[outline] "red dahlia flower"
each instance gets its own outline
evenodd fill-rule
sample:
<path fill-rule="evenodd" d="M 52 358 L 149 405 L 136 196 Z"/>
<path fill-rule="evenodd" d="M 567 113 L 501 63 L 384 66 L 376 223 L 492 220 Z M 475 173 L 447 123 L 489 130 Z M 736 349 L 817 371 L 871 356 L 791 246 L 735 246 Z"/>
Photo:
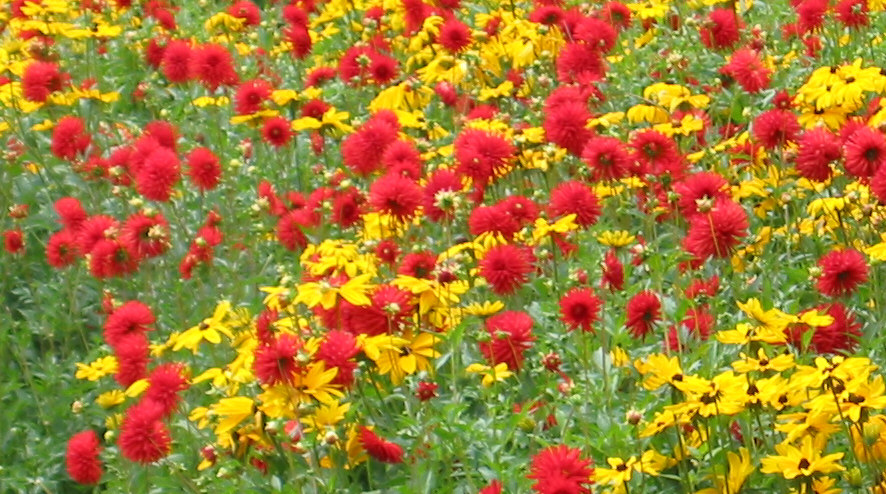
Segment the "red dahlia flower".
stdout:
<path fill-rule="evenodd" d="M 820 258 L 818 265 L 821 269 L 822 273 L 817 282 L 817 288 L 821 294 L 834 297 L 853 293 L 860 285 L 868 280 L 868 268 L 866 260 L 862 253 L 854 249 L 846 249 L 844 250 L 833 250 Z"/>
<path fill-rule="evenodd" d="M 592 477 L 595 470 L 591 467 L 593 460 L 581 458 L 581 451 L 576 448 L 570 448 L 564 445 L 547 447 L 534 456 L 530 467 L 531 473 L 526 477 L 537 481 L 532 487 L 535 492 L 542 494 L 558 494 L 562 493 L 579 494 L 589 494 L 591 491 L 589 486 L 594 482 Z"/>
<path fill-rule="evenodd" d="M 101 444 L 94 430 L 87 430 L 78 433 L 71 437 L 67 443 L 66 464 L 67 471 L 71 478 L 78 483 L 88 485 L 100 482 L 103 472 L 102 464 L 99 458 Z"/>

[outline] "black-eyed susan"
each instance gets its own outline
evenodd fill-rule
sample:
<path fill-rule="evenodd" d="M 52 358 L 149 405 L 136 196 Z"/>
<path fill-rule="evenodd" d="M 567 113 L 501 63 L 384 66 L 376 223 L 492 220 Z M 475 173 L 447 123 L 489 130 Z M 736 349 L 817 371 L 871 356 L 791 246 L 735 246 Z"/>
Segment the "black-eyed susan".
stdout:
<path fill-rule="evenodd" d="M 824 474 L 846 470 L 837 462 L 845 456 L 842 452 L 830 454 L 823 456 L 820 448 L 815 446 L 811 436 L 805 435 L 802 439 L 799 447 L 787 443 L 783 443 L 775 446 L 778 455 L 769 456 L 761 459 L 761 473 L 781 474 L 785 479 L 793 479 L 799 477 L 811 477 L 817 474 Z"/>

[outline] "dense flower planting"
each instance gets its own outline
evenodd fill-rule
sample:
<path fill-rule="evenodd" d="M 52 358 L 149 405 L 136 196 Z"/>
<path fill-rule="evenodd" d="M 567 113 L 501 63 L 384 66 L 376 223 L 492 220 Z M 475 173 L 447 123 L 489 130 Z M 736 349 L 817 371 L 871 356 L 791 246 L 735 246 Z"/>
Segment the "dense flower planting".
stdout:
<path fill-rule="evenodd" d="M 696 493 L 694 494 L 886 492 L 886 359 L 884 274 L 886 205 L 886 2 L 879 0 L 714 0 L 623 2 L 416 0 L 199 0 L 16 0 L 0 2 L 0 138 L 6 143 L 0 170 L 3 374 L 0 488 L 16 492 L 221 492 Z"/>

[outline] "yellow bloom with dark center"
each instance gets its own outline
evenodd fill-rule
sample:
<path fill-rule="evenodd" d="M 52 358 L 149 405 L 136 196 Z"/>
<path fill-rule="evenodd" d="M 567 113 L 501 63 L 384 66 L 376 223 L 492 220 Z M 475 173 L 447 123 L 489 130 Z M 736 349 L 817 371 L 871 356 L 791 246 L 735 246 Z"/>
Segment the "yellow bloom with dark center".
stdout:
<path fill-rule="evenodd" d="M 775 430 L 786 434 L 784 443 L 790 443 L 802 437 L 813 437 L 818 441 L 825 442 L 829 436 L 840 429 L 840 425 L 833 423 L 836 414 L 820 411 L 809 410 L 811 411 L 791 414 L 784 414 L 779 416 L 779 420 L 789 420 L 790 422 L 775 425 Z"/>
<path fill-rule="evenodd" d="M 763 348 L 759 348 L 757 354 L 757 358 L 749 357 L 744 352 L 740 353 L 741 360 L 738 360 L 732 363 L 733 369 L 738 373 L 761 372 L 773 371 L 778 372 L 793 368 L 794 364 L 794 356 L 791 354 L 781 354 L 770 359 Z"/>
<path fill-rule="evenodd" d="M 101 394 L 96 398 L 95 402 L 105 409 L 108 409 L 123 403 L 126 397 L 122 390 L 113 390 Z"/>
<path fill-rule="evenodd" d="M 800 386 L 817 389 L 821 388 L 823 384 L 828 383 L 832 386 L 834 378 L 837 382 L 846 382 L 853 379 L 866 379 L 877 366 L 872 365 L 869 359 L 860 357 L 846 357 L 835 355 L 829 360 L 824 357 L 816 357 L 813 366 L 798 366 L 796 373 L 791 376 L 791 381 Z"/>
<path fill-rule="evenodd" d="M 757 323 L 765 328 L 775 332 L 783 332 L 785 328 L 795 320 L 791 315 L 777 309 L 764 310 L 759 300 L 755 298 L 752 298 L 743 303 L 739 301 L 737 304 L 738 308 Z"/>
<path fill-rule="evenodd" d="M 596 482 L 600 484 L 619 485 L 629 482 L 631 480 L 633 471 L 637 463 L 636 457 L 632 456 L 626 460 L 615 457 L 606 458 L 610 468 L 596 468 L 594 473 Z"/>
<path fill-rule="evenodd" d="M 635 236 L 624 230 L 608 230 L 603 232 L 596 237 L 597 241 L 602 245 L 615 248 L 624 247 L 631 244 L 636 240 Z"/>
<path fill-rule="evenodd" d="M 721 415 L 733 415 L 741 412 L 744 408 L 748 383 L 744 376 L 735 375 L 730 370 L 716 376 L 708 382 L 706 388 L 702 390 L 695 388 L 687 392 L 686 400 L 682 403 L 666 407 L 679 414 L 693 415 L 697 414 L 706 417 Z"/>
<path fill-rule="evenodd" d="M 368 283 L 372 276 L 371 274 L 363 274 L 350 279 L 340 286 L 334 285 L 325 279 L 315 282 L 308 282 L 298 285 L 294 303 L 303 303 L 310 308 L 320 305 L 327 310 L 332 309 L 336 304 L 339 295 L 353 305 L 362 306 L 371 305 L 371 300 L 367 294 L 374 285 Z"/>
<path fill-rule="evenodd" d="M 514 374 L 509 370 L 507 364 L 503 362 L 497 364 L 493 367 L 478 363 L 470 364 L 466 369 L 467 372 L 482 375 L 482 385 L 487 388 L 491 387 L 494 383 L 503 381 Z"/>
<path fill-rule="evenodd" d="M 761 460 L 761 473 L 769 473 L 780 474 L 787 479 L 793 479 L 797 477 L 809 477 L 819 473 L 825 474 L 845 470 L 845 468 L 837 462 L 845 455 L 841 452 L 822 456 L 821 450 L 814 446 L 812 437 L 807 435 L 803 437 L 801 444 L 799 448 L 790 444 L 783 443 L 775 446 L 778 455 L 766 457 Z"/>
<path fill-rule="evenodd" d="M 745 448 L 740 448 L 738 454 L 731 452 L 727 452 L 727 457 L 729 468 L 727 475 L 715 474 L 713 477 L 715 487 L 701 490 L 694 494 L 734 494 L 739 492 L 748 476 L 755 471 L 755 466 L 751 461 L 749 451 Z"/>
<path fill-rule="evenodd" d="M 409 335 L 405 338 L 398 338 L 387 335 L 380 335 L 373 338 L 388 339 L 392 342 L 379 352 L 378 358 L 374 359 L 381 375 L 390 374 L 392 383 L 397 386 L 402 383 L 406 375 L 410 375 L 420 371 L 428 371 L 430 367 L 430 360 L 439 357 L 440 353 L 433 346 L 441 340 L 432 333 L 420 333 L 413 338 Z"/>
<path fill-rule="evenodd" d="M 652 354 L 645 361 L 641 360 L 635 361 L 634 365 L 637 370 L 644 378 L 642 385 L 646 389 L 652 391 L 664 385 L 669 384 L 684 391 L 695 390 L 700 391 L 706 389 L 707 381 L 696 376 L 685 375 L 677 357 L 663 354 Z"/>
<path fill-rule="evenodd" d="M 96 381 L 101 378 L 108 375 L 114 375 L 117 371 L 117 360 L 115 356 L 106 356 L 99 358 L 88 364 L 76 363 L 76 369 L 75 378 L 91 381 Z"/>
<path fill-rule="evenodd" d="M 189 420 L 198 422 L 198 427 L 203 427 L 210 418 L 215 417 L 219 419 L 214 430 L 216 435 L 220 435 L 230 431 L 241 422 L 251 416 L 255 413 L 255 404 L 252 398 L 240 396 L 236 397 L 224 398 L 212 405 L 207 409 L 203 407 L 199 407 L 193 410 L 189 416 Z"/>
<path fill-rule="evenodd" d="M 324 429 L 333 428 L 344 419 L 346 414 L 350 408 L 350 403 L 333 402 L 322 404 L 308 416 L 299 419 L 305 426 L 305 432 L 323 431 Z"/>
<path fill-rule="evenodd" d="M 192 327 L 180 334 L 170 338 L 173 345 L 173 351 L 177 351 L 183 348 L 187 348 L 196 354 L 199 346 L 201 342 L 206 341 L 213 344 L 218 344 L 222 341 L 221 336 L 223 335 L 232 340 L 233 336 L 227 321 L 228 316 L 231 311 L 231 304 L 227 301 L 222 301 L 216 307 L 213 314 L 210 318 L 205 319 L 200 323 Z"/>

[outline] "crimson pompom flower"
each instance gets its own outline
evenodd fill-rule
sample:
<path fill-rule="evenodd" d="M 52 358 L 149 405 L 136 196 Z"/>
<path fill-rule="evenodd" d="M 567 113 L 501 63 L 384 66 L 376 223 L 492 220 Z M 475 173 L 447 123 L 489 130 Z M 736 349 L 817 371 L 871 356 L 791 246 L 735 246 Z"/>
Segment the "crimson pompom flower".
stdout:
<path fill-rule="evenodd" d="M 574 40 L 580 41 L 585 43 L 589 46 L 605 54 L 612 50 L 615 45 L 617 39 L 618 33 L 614 27 L 606 21 L 592 17 L 584 17 L 576 26 L 573 33 Z"/>
<path fill-rule="evenodd" d="M 629 143 L 630 147 L 633 151 L 633 155 L 639 163 L 644 173 L 648 173 L 658 176 L 668 173 L 675 180 L 683 177 L 685 165 L 685 161 L 677 146 L 676 142 L 671 138 L 657 131 L 650 129 L 634 133 Z"/>
<path fill-rule="evenodd" d="M 66 228 L 51 235 L 47 242 L 45 250 L 46 258 L 49 265 L 55 268 L 62 268 L 74 263 L 80 253 L 77 243 L 73 234 Z"/>
<path fill-rule="evenodd" d="M 660 318 L 661 303 L 657 295 L 650 291 L 642 291 L 631 298 L 627 304 L 626 309 L 626 325 L 633 337 L 644 339 L 652 330 L 654 325 Z"/>
<path fill-rule="evenodd" d="M 324 362 L 327 369 L 334 367 L 338 369 L 336 376 L 332 383 L 348 388 L 354 383 L 353 373 L 358 365 L 354 359 L 360 351 L 356 338 L 349 332 L 341 330 L 333 330 L 327 332 L 315 355 L 316 359 Z"/>
<path fill-rule="evenodd" d="M 122 242 L 133 249 L 138 257 L 155 257 L 167 251 L 171 244 L 171 234 L 168 222 L 161 213 L 156 212 L 149 216 L 144 213 L 140 212 L 132 215 L 125 221 L 121 229 L 119 237 Z"/>
<path fill-rule="evenodd" d="M 850 28 L 858 28 L 867 26 L 869 24 L 867 0 L 840 0 L 834 8 L 838 19 L 841 23 Z"/>
<path fill-rule="evenodd" d="M 862 335 L 861 326 L 843 304 L 836 302 L 831 304 L 821 305 L 815 308 L 821 313 L 825 313 L 833 318 L 831 325 L 815 328 L 811 341 L 814 352 L 823 353 L 852 352 L 856 349 L 859 339 Z"/>
<path fill-rule="evenodd" d="M 9 254 L 15 254 L 24 250 L 24 239 L 22 229 L 17 228 L 9 230 L 3 232 L 4 248 Z"/>
<path fill-rule="evenodd" d="M 846 171 L 858 178 L 870 178 L 886 163 L 886 138 L 883 133 L 866 126 L 862 126 L 853 132 L 849 136 L 844 145 Z"/>
<path fill-rule="evenodd" d="M 746 92 L 751 93 L 756 93 L 768 87 L 772 71 L 764 65 L 758 54 L 754 50 L 745 48 L 734 51 L 729 62 L 719 71 L 737 81 Z"/>
<path fill-rule="evenodd" d="M 606 288 L 612 291 L 621 291 L 624 287 L 624 266 L 618 258 L 614 249 L 610 249 L 606 254 L 604 258 L 601 285 Z"/>
<path fill-rule="evenodd" d="M 604 79 L 606 72 L 605 62 L 601 50 L 584 43 L 566 43 L 559 53 L 555 62 L 558 81 L 564 84 L 588 84 Z"/>
<path fill-rule="evenodd" d="M 556 5 L 539 5 L 529 14 L 529 21 L 550 26 L 558 26 L 563 20 L 564 14 L 563 9 Z"/>
<path fill-rule="evenodd" d="M 396 117 L 392 120 L 380 113 L 375 115 L 359 129 L 345 138 L 341 146 L 341 151 L 344 164 L 355 173 L 362 176 L 367 176 L 383 167 L 382 159 L 387 148 L 396 141 L 399 127 Z"/>
<path fill-rule="evenodd" d="M 804 0 L 798 3 L 795 7 L 799 20 L 798 24 L 802 32 L 806 33 L 820 28 L 824 25 L 824 20 L 829 4 L 829 0 Z"/>
<path fill-rule="evenodd" d="M 503 484 L 498 480 L 492 480 L 489 484 L 481 489 L 477 494 L 502 494 L 503 490 Z"/>
<path fill-rule="evenodd" d="M 187 156 L 186 160 L 188 168 L 188 176 L 193 183 L 201 190 L 212 190 L 218 185 L 221 175 L 222 170 L 218 158 L 210 149 L 203 147 L 199 147 L 192 150 Z"/>
<path fill-rule="evenodd" d="M 864 254 L 852 248 L 841 250 L 833 250 L 820 258 L 817 265 L 821 268 L 822 273 L 817 282 L 817 288 L 820 293 L 832 297 L 851 294 L 857 289 L 860 284 L 865 283 L 868 279 L 868 267 Z"/>
<path fill-rule="evenodd" d="M 192 55 L 192 49 L 191 45 L 188 41 L 178 40 L 172 40 L 166 45 L 161 62 L 161 70 L 168 81 L 175 83 L 186 82 L 191 76 L 190 62 Z"/>
<path fill-rule="evenodd" d="M 822 182 L 828 180 L 833 174 L 830 164 L 838 161 L 842 156 L 842 147 L 839 137 L 825 128 L 817 127 L 803 133 L 799 139 L 799 146 L 795 162 L 795 168 L 801 176 L 810 180 Z"/>
<path fill-rule="evenodd" d="M 382 156 L 381 162 L 387 173 L 392 173 L 406 176 L 415 180 L 421 178 L 423 161 L 420 153 L 412 142 L 404 140 L 397 140 L 389 145 Z"/>
<path fill-rule="evenodd" d="M 562 104 L 551 107 L 546 106 L 545 117 L 543 127 L 547 140 L 565 149 L 576 156 L 580 155 L 588 141 L 593 135 L 593 131 L 585 127 L 591 116 L 584 101 L 575 100 L 570 104 Z"/>
<path fill-rule="evenodd" d="M 608 1 L 602 8 L 597 11 L 597 16 L 608 22 L 615 27 L 621 29 L 626 29 L 630 27 L 632 22 L 631 15 L 631 11 L 629 7 L 622 3 L 617 1 Z"/>
<path fill-rule="evenodd" d="M 102 464 L 99 455 L 101 451 L 101 444 L 94 430 L 86 430 L 73 435 L 67 443 L 66 458 L 66 469 L 71 478 L 78 483 L 86 485 L 97 484 L 100 480 L 103 474 Z"/>
<path fill-rule="evenodd" d="M 167 148 L 173 151 L 177 151 L 177 141 L 179 137 L 179 132 L 175 125 L 167 121 L 159 120 L 154 120 L 145 124 L 143 137 L 149 137 L 154 139 L 159 145 Z"/>
<path fill-rule="evenodd" d="M 753 123 L 753 135 L 756 142 L 768 150 L 784 147 L 787 143 L 796 141 L 801 129 L 796 115 L 788 110 L 780 109 L 772 109 L 762 113 L 756 117 Z"/>
<path fill-rule="evenodd" d="M 734 10 L 726 8 L 717 8 L 709 14 L 706 22 L 701 26 L 700 31 L 702 43 L 709 48 L 719 49 L 732 48 L 740 39 L 740 30 L 741 24 Z"/>
<path fill-rule="evenodd" d="M 413 180 L 401 175 L 394 175 L 388 174 L 376 180 L 370 188 L 370 204 L 377 210 L 401 220 L 406 220 L 414 216 L 423 199 L 421 187 Z"/>
<path fill-rule="evenodd" d="M 683 180 L 674 185 L 674 190 L 678 195 L 678 206 L 683 215 L 689 218 L 698 214 L 700 205 L 705 204 L 709 207 L 713 205 L 716 200 L 729 198 L 728 183 L 721 175 L 713 172 L 701 172 L 688 176 Z"/>
<path fill-rule="evenodd" d="M 594 294 L 593 290 L 589 288 L 585 288 L 575 287 L 568 291 L 559 301 L 561 320 L 568 325 L 570 330 L 574 330 L 580 328 L 585 332 L 594 332 L 593 324 L 598 320 L 599 314 L 602 304 L 602 300 Z"/>
<path fill-rule="evenodd" d="M 512 239 L 517 232 L 521 229 L 520 223 L 511 215 L 507 209 L 498 204 L 491 206 L 480 206 L 473 209 L 468 219 L 468 225 L 470 233 L 476 237 L 484 233 L 494 233 L 502 236 L 508 239 Z"/>
<path fill-rule="evenodd" d="M 87 133 L 83 119 L 71 116 L 65 116 L 59 120 L 53 130 L 51 146 L 52 153 L 58 158 L 70 160 L 74 159 L 77 155 L 85 152 L 91 141 L 91 136 Z"/>
<path fill-rule="evenodd" d="M 45 102 L 51 93 L 57 91 L 61 90 L 65 78 L 60 72 L 57 64 L 50 62 L 35 61 L 31 63 L 26 67 L 22 76 L 22 92 L 26 100 L 37 102 Z"/>
<path fill-rule="evenodd" d="M 559 183 L 552 191 L 548 207 L 548 214 L 552 217 L 565 216 L 571 214 L 576 214 L 575 223 L 583 227 L 587 227 L 596 223 L 601 211 L 596 195 L 591 187 L 581 182 L 572 180 Z"/>
<path fill-rule="evenodd" d="M 493 292 L 498 295 L 507 295 L 513 293 L 523 285 L 528 280 L 528 276 L 533 270 L 533 261 L 525 248 L 509 244 L 495 246 L 487 251 L 480 263 L 480 274 L 490 285 Z"/>
<path fill-rule="evenodd" d="M 515 151 L 515 147 L 501 136 L 480 129 L 469 129 L 460 133 L 454 142 L 454 150 L 455 158 L 458 164 L 456 171 L 463 176 L 471 178 L 475 185 L 486 186 L 496 174 L 505 172 Z"/>
<path fill-rule="evenodd" d="M 168 455 L 171 451 L 171 437 L 168 429 L 161 419 L 163 411 L 161 405 L 153 401 L 142 401 L 128 409 L 121 424 L 117 443 L 123 456 L 130 461 L 146 464 L 152 463 Z"/>
<path fill-rule="evenodd" d="M 141 258 L 132 246 L 118 238 L 100 240 L 89 252 L 89 267 L 91 275 L 98 279 L 103 279 L 131 274 L 137 270 Z"/>
<path fill-rule="evenodd" d="M 589 494 L 591 491 L 589 486 L 593 483 L 594 470 L 591 466 L 593 460 L 581 458 L 581 451 L 577 448 L 570 448 L 565 445 L 559 445 L 546 448 L 533 456 L 528 478 L 536 481 L 532 488 L 536 492 L 542 494 L 559 494 L 563 493 L 578 494 Z"/>
<path fill-rule="evenodd" d="M 616 180 L 627 176 L 631 162 L 631 156 L 623 142 L 617 138 L 608 136 L 598 136 L 590 139 L 585 146 L 582 152 L 582 160 L 588 165 L 593 181 Z"/>
<path fill-rule="evenodd" d="M 290 123 L 285 117 L 275 116 L 265 119 L 262 129 L 262 136 L 264 141 L 273 146 L 278 148 L 287 145 L 292 137 L 292 133 Z"/>
<path fill-rule="evenodd" d="M 149 385 L 142 400 L 151 401 L 160 405 L 161 411 L 161 417 L 165 418 L 171 415 L 181 401 L 180 392 L 185 390 L 189 387 L 188 380 L 185 374 L 183 365 L 176 363 L 166 363 L 155 367 L 147 378 Z"/>
<path fill-rule="evenodd" d="M 142 334 L 154 328 L 148 327 L 155 322 L 156 318 L 151 309 L 145 304 L 139 301 L 136 300 L 132 301 L 128 301 L 113 311 L 107 318 L 103 327 L 104 331 L 103 335 L 107 344 L 113 348 L 117 348 L 120 343 L 129 335 L 134 333 L 138 333 Z"/>
<path fill-rule="evenodd" d="M 99 241 L 104 240 L 108 237 L 110 232 L 117 229 L 119 225 L 115 218 L 105 215 L 95 215 L 87 218 L 82 222 L 77 232 L 76 238 L 80 251 L 85 254 L 91 252 L 94 247 Z"/>
<path fill-rule="evenodd" d="M 437 396 L 436 392 L 439 386 L 435 383 L 427 381 L 420 381 L 417 386 L 416 396 L 421 402 L 427 401 Z"/>
<path fill-rule="evenodd" d="M 345 228 L 352 226 L 361 221 L 363 213 L 362 206 L 366 199 L 359 190 L 353 187 L 350 187 L 335 194 L 332 206 L 332 221 Z"/>
<path fill-rule="evenodd" d="M 741 239 L 747 235 L 748 221 L 746 211 L 737 203 L 729 199 L 718 199 L 708 213 L 699 213 L 691 218 L 689 230 L 683 242 L 684 248 L 698 259 L 706 259 L 711 256 L 721 258 L 731 255 Z"/>
<path fill-rule="evenodd" d="M 244 25 L 249 26 L 256 26 L 260 24 L 261 18 L 261 12 L 258 6 L 249 0 L 238 0 L 228 7 L 227 13 L 234 17 L 244 20 Z"/>
<path fill-rule="evenodd" d="M 426 278 L 430 279 L 436 266 L 437 255 L 429 251 L 406 253 L 397 270 L 398 274 L 419 278 Z"/>
<path fill-rule="evenodd" d="M 461 192 L 464 187 L 461 180 L 456 173 L 446 169 L 438 169 L 427 180 L 424 186 L 422 207 L 424 215 L 433 221 L 438 222 L 445 219 L 451 219 L 454 215 L 461 198 Z"/>
<path fill-rule="evenodd" d="M 270 98 L 272 90 L 271 84 L 261 79 L 254 79 L 242 83 L 238 87 L 234 95 L 235 109 L 236 113 L 240 115 L 245 115 L 254 113 L 260 110 L 264 102 Z"/>
<path fill-rule="evenodd" d="M 60 223 L 67 229 L 73 231 L 77 231 L 82 223 L 88 216 L 80 201 L 73 197 L 64 197 L 57 200 L 54 204 L 54 209 L 59 217 Z"/>
<path fill-rule="evenodd" d="M 118 362 L 117 371 L 114 378 L 122 387 L 127 388 L 135 382 L 145 377 L 149 358 L 149 346 L 147 338 L 143 332 L 134 332 L 124 336 L 118 341 L 114 350 Z"/>
<path fill-rule="evenodd" d="M 189 63 L 189 69 L 192 77 L 198 80 L 211 91 L 220 86 L 227 86 L 237 84 L 238 78 L 233 66 L 233 58 L 228 49 L 221 45 L 214 43 L 208 43 L 198 47 L 191 52 Z"/>
<path fill-rule="evenodd" d="M 412 296 L 409 292 L 390 285 L 382 285 L 377 287 L 371 298 L 371 306 L 356 306 L 347 302 L 342 302 L 341 321 L 342 327 L 355 335 L 364 334 L 371 336 L 399 331 L 406 325 L 413 312 Z"/>
<path fill-rule="evenodd" d="M 466 49 L 471 44 L 472 40 L 470 30 L 466 24 L 453 17 L 451 17 L 440 26 L 436 41 L 445 49 L 451 53 L 458 53 Z"/>
<path fill-rule="evenodd" d="M 366 426 L 360 426 L 359 431 L 359 441 L 367 453 L 373 458 L 384 463 L 392 463 L 390 464 L 402 463 L 404 452 L 402 448 L 395 443 L 386 440 L 380 437 Z"/>
<path fill-rule="evenodd" d="M 494 365 L 505 362 L 510 370 L 518 371 L 522 368 L 525 351 L 529 349 L 535 339 L 532 335 L 533 320 L 529 314 L 519 311 L 505 311 L 496 314 L 485 321 L 485 329 L 489 336 L 489 340 L 480 343 L 480 349 L 485 358 Z"/>
<path fill-rule="evenodd" d="M 175 152 L 165 147 L 157 147 L 149 154 L 136 174 L 136 190 L 146 198 L 158 201 L 168 201 L 172 193 L 172 188 L 179 179 L 180 175 L 180 162 Z"/>
<path fill-rule="evenodd" d="M 302 346 L 302 341 L 295 335 L 285 333 L 279 335 L 270 342 L 255 349 L 254 356 L 253 369 L 256 376 L 262 384 L 271 385 L 283 383 L 291 383 L 299 369 L 295 358 Z"/>

